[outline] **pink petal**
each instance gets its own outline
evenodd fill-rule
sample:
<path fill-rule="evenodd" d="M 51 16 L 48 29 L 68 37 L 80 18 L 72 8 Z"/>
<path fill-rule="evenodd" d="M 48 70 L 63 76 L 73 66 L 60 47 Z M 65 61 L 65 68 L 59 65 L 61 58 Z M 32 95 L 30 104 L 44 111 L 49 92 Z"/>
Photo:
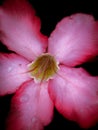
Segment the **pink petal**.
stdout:
<path fill-rule="evenodd" d="M 98 121 L 98 77 L 92 77 L 81 68 L 69 68 L 62 66 L 61 65 L 60 70 L 54 79 L 49 82 L 49 92 L 51 97 L 54 102 L 55 105 L 59 112 L 67 118 L 71 120 L 73 120 L 79 123 L 81 127 L 88 127 L 92 125 L 97 121 Z"/>
<path fill-rule="evenodd" d="M 49 41 L 49 49 L 48 47 L 49 52 L 53 54 L 57 59 L 60 62 L 69 66 L 73 66 L 78 65 L 88 60 L 94 56 L 98 55 L 98 22 L 94 21 L 94 19 L 93 17 L 89 15 L 83 14 L 79 13 L 81 14 L 75 14 L 71 16 L 65 18 L 58 23 L 55 30 L 54 30 L 50 36 Z"/>
<path fill-rule="evenodd" d="M 30 80 L 30 78 L 28 74 L 26 73 L 27 71 L 27 67 L 28 61 L 21 57 L 15 54 L 5 54 L 1 53 L 0 56 L 0 95 L 3 95 L 12 93 L 16 91 L 22 83 L 28 80 Z"/>
<path fill-rule="evenodd" d="M 8 126 L 7 130 L 42 130 L 44 125 L 47 125 L 52 120 L 53 110 L 53 104 L 50 98 L 48 93 L 47 88 L 48 83 L 44 83 L 40 85 L 41 84 L 35 84 L 33 81 L 25 83 L 25 84 L 17 91 L 15 96 L 13 97 L 12 101 L 11 112 L 8 119 Z"/>
<path fill-rule="evenodd" d="M 47 37 L 41 34 L 40 31 L 40 22 L 39 18 L 35 16 L 35 11 L 34 11 L 26 0 L 6 0 L 6 1 L 2 7 L 0 9 L 0 38 L 3 43 L 10 49 L 23 56 L 29 60 L 31 60 L 33 59 L 40 54 L 45 51 L 45 50 L 47 46 Z"/>

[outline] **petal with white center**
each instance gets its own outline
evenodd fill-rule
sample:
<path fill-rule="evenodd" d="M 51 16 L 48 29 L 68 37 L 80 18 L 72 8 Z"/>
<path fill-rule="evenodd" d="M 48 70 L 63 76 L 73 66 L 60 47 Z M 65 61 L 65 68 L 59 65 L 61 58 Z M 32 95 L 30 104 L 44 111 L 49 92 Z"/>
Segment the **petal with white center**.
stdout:
<path fill-rule="evenodd" d="M 49 96 L 47 88 L 48 87 L 47 85 L 49 84 L 45 83 L 41 84 L 36 84 L 32 81 L 30 81 L 21 86 L 21 87 L 16 93 L 12 100 L 11 111 L 9 117 L 7 121 L 7 130 L 42 130 L 45 124 L 46 126 L 52 120 L 53 112 L 53 104 Z"/>
<path fill-rule="evenodd" d="M 49 93 L 58 111 L 65 117 L 71 120 L 73 120 L 79 123 L 81 127 L 85 127 L 83 128 L 89 127 L 98 121 L 98 77 L 93 77 L 91 76 L 81 68 L 70 68 L 62 66 L 61 66 L 57 76 L 52 80 L 49 83 Z"/>
<path fill-rule="evenodd" d="M 27 72 L 27 66 L 29 62 L 25 59 L 17 55 L 12 53 L 13 54 L 10 54 L 0 53 L 0 95 L 10 94 L 15 92 L 17 88 L 18 89 L 22 83 L 28 80 L 30 80 L 30 77 Z"/>
<path fill-rule="evenodd" d="M 57 25 L 55 29 L 51 34 L 49 40 L 49 49 L 48 47 L 49 52 L 55 56 L 58 61 L 68 66 L 75 66 L 80 64 L 88 60 L 94 56 L 98 55 L 98 21 L 97 23 L 91 15 L 90 15 L 79 13 L 80 14 L 75 14 L 68 17 L 66 17 L 60 21 Z"/>
<path fill-rule="evenodd" d="M 11 50 L 12 50 L 28 59 L 28 60 L 32 60 L 36 57 L 38 56 L 43 52 L 45 52 L 47 45 L 47 37 L 41 34 L 40 31 L 40 21 L 38 17 L 36 15 L 35 17 L 35 12 L 26 0 L 6 0 L 4 4 L 0 7 L 0 39 L 3 43 L 4 44 Z"/>

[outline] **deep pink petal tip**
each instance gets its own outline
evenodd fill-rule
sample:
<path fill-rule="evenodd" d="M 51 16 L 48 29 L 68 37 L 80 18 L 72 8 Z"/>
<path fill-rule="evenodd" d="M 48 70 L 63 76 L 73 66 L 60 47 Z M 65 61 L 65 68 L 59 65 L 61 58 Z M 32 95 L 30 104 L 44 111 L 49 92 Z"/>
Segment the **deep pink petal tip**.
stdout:
<path fill-rule="evenodd" d="M 26 81 L 30 80 L 30 77 L 28 73 L 26 72 L 28 71 L 27 66 L 29 62 L 27 60 L 23 58 L 18 55 L 14 54 L 10 54 L 0 53 L 0 95 L 10 94 L 15 92 L 20 86 L 20 85 Z"/>
<path fill-rule="evenodd" d="M 12 100 L 12 101 L 11 109 L 9 117 L 7 121 L 7 130 L 25 130 L 29 129 L 36 130 L 43 130 L 43 126 L 49 124 L 52 119 L 53 113 L 53 104 L 49 96 L 47 89 L 47 83 L 41 85 L 41 86 L 38 84 L 36 84 L 32 81 L 30 81 L 21 86 L 21 87 L 16 93 Z"/>
<path fill-rule="evenodd" d="M 12 50 L 28 59 L 29 60 L 31 61 L 37 57 L 37 56 L 46 51 L 47 43 L 47 37 L 41 34 L 40 31 L 40 21 L 38 17 L 36 15 L 35 17 L 35 12 L 31 7 L 29 3 L 25 0 L 17 0 L 11 1 L 13 0 L 7 0 L 2 6 L 0 9 L 0 39 L 3 43 L 4 44 L 11 50 Z"/>
<path fill-rule="evenodd" d="M 95 56 L 98 55 L 98 21 L 97 23 L 91 15 L 90 15 L 79 13 L 77 14 L 75 14 L 68 17 L 63 18 L 57 25 L 55 29 L 51 34 L 49 38 L 49 49 L 48 47 L 49 52 L 55 56 L 58 61 L 68 66 L 74 66 L 79 65 L 84 62 L 85 62 Z"/>
<path fill-rule="evenodd" d="M 81 125 L 79 126 L 86 128 L 91 126 L 95 124 L 98 120 L 98 77 L 93 77 L 91 76 L 81 68 L 70 68 L 62 66 L 59 68 L 61 69 L 58 73 L 58 74 L 54 79 L 49 82 L 49 92 L 52 99 L 57 109 L 64 117 L 77 122 Z"/>

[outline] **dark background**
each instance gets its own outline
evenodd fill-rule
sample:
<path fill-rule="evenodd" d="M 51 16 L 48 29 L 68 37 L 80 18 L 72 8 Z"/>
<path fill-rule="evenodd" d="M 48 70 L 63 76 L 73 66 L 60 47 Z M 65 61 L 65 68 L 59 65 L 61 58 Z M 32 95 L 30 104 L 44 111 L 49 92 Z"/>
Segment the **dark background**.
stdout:
<path fill-rule="evenodd" d="M 96 20 L 98 20 L 98 7 L 97 0 L 96 1 L 94 0 L 88 1 L 90 0 L 78 0 L 78 2 L 77 2 L 74 0 L 73 1 L 69 0 L 62 1 L 62 0 L 55 1 L 51 0 L 50 1 L 46 0 L 29 0 L 29 1 L 35 9 L 37 14 L 40 18 L 42 22 L 42 25 L 41 32 L 46 35 L 49 36 L 52 31 L 53 29 L 54 31 L 55 26 L 58 22 L 59 21 L 64 17 L 70 15 L 74 13 L 80 12 L 84 13 L 91 14 L 95 17 Z M 52 122 L 46 128 L 45 126 L 45 130 L 57 130 L 55 129 L 62 130 L 67 130 L 71 129 L 83 130 L 83 128 L 80 128 L 77 123 L 75 123 L 71 121 L 67 120 L 55 110 L 54 113 L 54 117 Z M 9 96 L 0 97 L 0 130 L 5 130 L 5 120 L 8 114 L 10 107 L 10 102 L 13 95 L 7 95 Z M 82 65 L 87 71 L 93 75 L 98 75 L 98 69 L 97 71 L 98 63 L 98 57 L 95 58 L 95 59 L 88 63 Z M 3 43 L 0 43 L 0 51 L 5 52 L 9 52 L 6 47 L 1 44 Z M 90 130 L 94 130 L 94 129 L 98 130 L 98 124 L 97 124 L 91 128 L 87 129 Z M 3 0 L 0 0 L 0 4 L 2 4 Z"/>

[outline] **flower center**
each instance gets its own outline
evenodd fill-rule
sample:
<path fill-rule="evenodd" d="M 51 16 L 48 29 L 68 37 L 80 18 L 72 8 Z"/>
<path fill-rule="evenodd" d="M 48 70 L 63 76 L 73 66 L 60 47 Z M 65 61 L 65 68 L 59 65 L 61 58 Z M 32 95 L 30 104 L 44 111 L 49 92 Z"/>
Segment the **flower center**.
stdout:
<path fill-rule="evenodd" d="M 54 76 L 57 72 L 58 68 L 59 68 L 57 63 L 54 57 L 47 53 L 43 54 L 41 56 L 37 57 L 37 59 L 29 65 L 29 71 L 31 75 L 35 80 L 36 81 L 47 81 L 53 77 L 53 74 Z"/>

